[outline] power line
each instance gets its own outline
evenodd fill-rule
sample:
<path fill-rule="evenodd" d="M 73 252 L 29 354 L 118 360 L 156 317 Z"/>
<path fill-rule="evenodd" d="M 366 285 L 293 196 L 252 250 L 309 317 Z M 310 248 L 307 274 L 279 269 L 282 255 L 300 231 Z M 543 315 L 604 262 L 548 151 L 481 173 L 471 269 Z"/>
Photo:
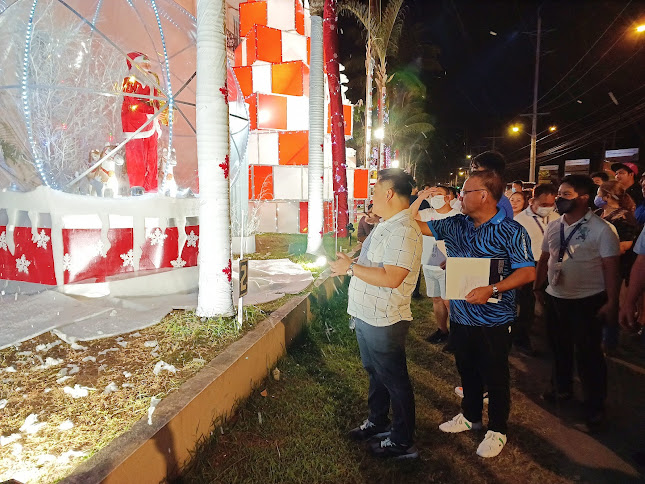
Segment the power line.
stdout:
<path fill-rule="evenodd" d="M 609 25 L 577 62 L 573 65 L 569 71 L 563 75 L 561 79 L 552 87 L 538 99 L 538 102 L 542 100 L 560 84 L 582 61 L 592 50 L 596 45 L 604 36 L 612 26 L 618 19 L 631 3 L 631 0 L 624 6 L 624 7 L 616 16 L 612 22 Z"/>

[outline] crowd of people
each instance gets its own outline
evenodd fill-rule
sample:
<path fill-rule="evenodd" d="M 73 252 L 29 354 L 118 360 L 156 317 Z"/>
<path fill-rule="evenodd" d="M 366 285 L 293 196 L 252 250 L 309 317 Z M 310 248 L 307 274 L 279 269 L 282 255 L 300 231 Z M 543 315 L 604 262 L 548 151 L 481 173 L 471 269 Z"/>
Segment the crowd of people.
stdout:
<path fill-rule="evenodd" d="M 405 342 L 412 318 L 410 301 L 419 290 L 420 273 L 424 276 L 427 294 L 432 300 L 437 328 L 426 339 L 453 353 L 462 384 L 454 390 L 462 397 L 461 412 L 438 426 L 441 432 L 452 433 L 481 429 L 484 403 L 488 403 L 488 429 L 476 452 L 481 457 L 496 457 L 506 444 L 510 407 L 510 375 L 508 357 L 512 345 L 528 356 L 536 355 L 530 333 L 538 307 L 544 316 L 552 367 L 551 385 L 541 395 L 548 404 L 573 399 L 574 366 L 580 379 L 585 413 L 583 417 L 589 431 L 596 431 L 606 418 L 607 374 L 605 355 L 617 351 L 620 329 L 633 334 L 645 327 L 645 230 L 645 177 L 634 163 L 612 164 L 613 180 L 603 171 L 590 176 L 575 174 L 565 176 L 558 185 L 544 184 L 528 187 L 519 179 L 507 185 L 504 180 L 505 160 L 498 152 L 485 152 L 471 160 L 470 174 L 460 192 L 447 185 L 426 186 L 416 193 L 414 178 L 398 168 L 380 171 L 374 189 L 373 200 L 359 226 L 360 254 L 355 260 L 342 253 L 330 264 L 333 275 L 350 275 L 348 311 L 358 340 L 362 363 L 369 376 L 368 418 L 348 434 L 353 440 L 367 441 L 374 456 L 413 459 L 419 456 L 414 441 L 415 418 L 414 395 L 406 365 Z M 446 299 L 446 260 L 452 257 L 501 260 L 500 278 L 471 290 L 462 298 Z"/>

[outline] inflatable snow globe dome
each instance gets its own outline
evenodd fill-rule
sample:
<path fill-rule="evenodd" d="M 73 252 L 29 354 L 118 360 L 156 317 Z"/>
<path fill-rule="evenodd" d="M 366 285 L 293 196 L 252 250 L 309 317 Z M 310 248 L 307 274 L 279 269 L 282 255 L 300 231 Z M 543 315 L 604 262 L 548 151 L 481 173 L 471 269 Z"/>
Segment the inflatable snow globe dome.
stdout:
<path fill-rule="evenodd" d="M 197 189 L 196 120 L 196 19 L 173 0 L 19 0 L 4 2 L 5 8 L 0 15 L 0 104 L 4 116 L 0 120 L 0 188 L 27 191 L 43 186 L 71 193 L 117 196 L 155 192 L 171 195 Z M 236 82 L 229 73 L 230 110 L 245 113 L 245 105 Z"/>

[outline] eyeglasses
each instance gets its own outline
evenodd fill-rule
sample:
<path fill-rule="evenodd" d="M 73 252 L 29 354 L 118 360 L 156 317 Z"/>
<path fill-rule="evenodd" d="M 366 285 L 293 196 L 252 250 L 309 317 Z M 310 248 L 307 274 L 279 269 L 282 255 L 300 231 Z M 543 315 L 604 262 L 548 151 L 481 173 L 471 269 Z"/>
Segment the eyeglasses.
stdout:
<path fill-rule="evenodd" d="M 462 190 L 461 189 L 460 196 L 462 198 L 467 194 L 472 192 L 481 191 L 487 191 L 487 189 L 483 188 L 485 189 Z"/>

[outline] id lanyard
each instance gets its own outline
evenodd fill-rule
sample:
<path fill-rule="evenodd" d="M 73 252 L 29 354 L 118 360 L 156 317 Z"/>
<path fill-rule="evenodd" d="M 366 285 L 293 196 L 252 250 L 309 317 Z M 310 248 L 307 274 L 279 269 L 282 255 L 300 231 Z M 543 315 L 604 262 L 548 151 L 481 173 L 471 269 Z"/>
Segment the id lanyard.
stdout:
<path fill-rule="evenodd" d="M 562 263 L 564 255 L 568 250 L 570 242 L 574 235 L 581 226 L 584 221 L 584 219 L 576 225 L 565 240 L 564 233 L 564 225 L 561 221 L 560 226 L 560 245 L 559 252 L 558 263 Z"/>
<path fill-rule="evenodd" d="M 539 228 L 542 234 L 543 236 L 545 232 L 543 225 L 540 222 L 537 216 L 534 215 L 532 216 Z"/>

